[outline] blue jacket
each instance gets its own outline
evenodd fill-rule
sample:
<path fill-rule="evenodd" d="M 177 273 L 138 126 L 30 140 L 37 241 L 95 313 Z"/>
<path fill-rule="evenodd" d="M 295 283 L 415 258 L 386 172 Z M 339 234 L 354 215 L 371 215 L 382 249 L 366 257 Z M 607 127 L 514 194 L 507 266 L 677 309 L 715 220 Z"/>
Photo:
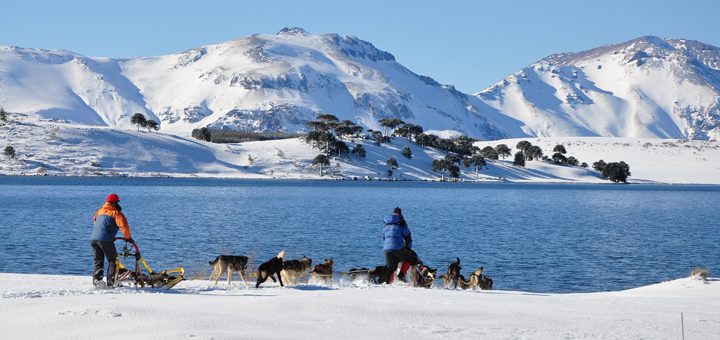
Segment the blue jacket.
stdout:
<path fill-rule="evenodd" d="M 386 224 L 383 229 L 382 234 L 384 241 L 383 251 L 390 251 L 404 248 L 406 246 L 405 237 L 410 235 L 410 231 L 406 224 L 403 226 L 399 225 L 403 220 L 397 215 L 393 214 L 385 217 L 383 221 Z M 412 246 L 412 242 L 408 242 L 406 247 L 411 248 Z"/>
<path fill-rule="evenodd" d="M 125 216 L 113 206 L 109 203 L 105 203 L 101 209 L 100 208 L 94 217 L 94 227 L 90 239 L 92 241 L 99 241 L 112 242 L 119 229 L 121 230 L 125 238 L 131 238 L 131 235 L 127 220 Z"/>

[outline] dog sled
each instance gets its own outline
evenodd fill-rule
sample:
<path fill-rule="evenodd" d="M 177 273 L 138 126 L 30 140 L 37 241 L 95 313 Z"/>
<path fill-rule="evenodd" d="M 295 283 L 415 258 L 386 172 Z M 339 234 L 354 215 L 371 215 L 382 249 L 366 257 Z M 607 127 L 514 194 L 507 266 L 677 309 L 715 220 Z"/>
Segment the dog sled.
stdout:
<path fill-rule="evenodd" d="M 129 242 L 122 238 L 115 238 L 114 241 L 121 240 L 125 240 L 125 244 L 121 253 L 119 252 L 116 261 L 116 269 L 114 281 L 114 285 L 120 283 L 124 286 L 128 286 L 160 288 L 170 289 L 184 279 L 185 271 L 183 267 L 172 270 L 167 270 L 159 272 L 153 272 L 146 262 L 141 256 L 138 246 L 133 242 Z M 135 259 L 134 270 L 130 270 L 122 264 L 120 257 L 124 260 L 131 258 Z M 142 266 L 146 267 L 147 273 L 143 273 Z M 127 247 L 130 243 L 130 248 Z"/>

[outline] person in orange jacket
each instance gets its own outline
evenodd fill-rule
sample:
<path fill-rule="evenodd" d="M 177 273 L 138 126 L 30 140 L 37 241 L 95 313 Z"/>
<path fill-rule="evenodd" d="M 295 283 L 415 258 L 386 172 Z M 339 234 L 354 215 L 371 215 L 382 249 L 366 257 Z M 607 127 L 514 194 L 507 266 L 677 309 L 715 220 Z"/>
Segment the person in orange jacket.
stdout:
<path fill-rule="evenodd" d="M 114 283 L 114 276 L 116 269 L 115 261 L 117 257 L 117 251 L 114 244 L 115 236 L 119 229 L 123 233 L 125 240 L 134 244 L 130 231 L 126 217 L 121 211 L 122 209 L 119 204 L 119 197 L 115 193 L 108 196 L 107 201 L 97 212 L 94 217 L 94 227 L 91 236 L 91 245 L 93 249 L 94 268 L 93 269 L 93 283 L 96 287 L 102 285 L 104 264 L 104 259 L 108 259 L 107 286 L 111 287 Z"/>

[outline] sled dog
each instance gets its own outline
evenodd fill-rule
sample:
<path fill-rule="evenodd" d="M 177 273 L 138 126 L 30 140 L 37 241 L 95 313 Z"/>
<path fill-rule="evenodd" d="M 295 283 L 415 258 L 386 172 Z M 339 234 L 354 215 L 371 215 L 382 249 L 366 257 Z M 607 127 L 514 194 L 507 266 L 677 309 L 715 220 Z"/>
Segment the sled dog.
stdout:
<path fill-rule="evenodd" d="M 213 268 L 213 272 L 209 280 L 216 276 L 215 284 L 216 286 L 220 278 L 227 270 L 227 279 L 228 285 L 230 285 L 233 271 L 234 272 L 238 273 L 247 287 L 247 283 L 242 272 L 246 269 L 248 258 L 247 256 L 242 256 L 220 255 L 215 260 L 208 262 Z"/>
<path fill-rule="evenodd" d="M 303 258 L 298 260 L 289 260 L 283 262 L 283 268 L 280 274 L 283 278 L 284 282 L 288 284 L 297 285 L 300 279 L 305 273 L 309 268 L 310 270 L 312 264 L 312 260 L 303 256 Z"/>
<path fill-rule="evenodd" d="M 370 271 L 370 275 L 369 280 L 377 284 L 389 283 L 390 275 L 388 271 L 387 266 L 377 266 L 376 268 Z"/>
<path fill-rule="evenodd" d="M 316 281 L 322 280 L 324 282 L 329 279 L 329 282 L 332 284 L 333 279 L 332 274 L 334 263 L 332 257 L 330 260 L 324 258 L 325 262 L 321 264 L 317 264 L 310 272 L 313 276 Z"/>
<path fill-rule="evenodd" d="M 351 283 L 357 280 L 366 280 L 370 281 L 370 274 L 371 270 L 367 268 L 363 267 L 363 268 L 358 269 L 353 267 L 350 271 L 346 272 L 349 277 Z"/>
<path fill-rule="evenodd" d="M 483 290 L 492 290 L 493 282 L 492 278 L 486 277 L 480 282 L 480 289 Z"/>
<path fill-rule="evenodd" d="M 256 288 L 258 288 L 260 284 L 264 282 L 270 277 L 273 281 L 273 282 L 277 282 L 274 275 L 276 275 L 282 288 L 284 286 L 281 273 L 283 266 L 283 259 L 285 255 L 286 250 L 282 250 L 277 256 L 262 264 L 258 267 L 257 274 Z"/>
<path fill-rule="evenodd" d="M 458 262 L 451 263 L 448 268 L 447 273 L 448 287 L 452 286 L 453 288 L 457 288 L 460 275 L 460 273 L 461 267 L 459 266 L 460 262 L 459 257 L 456 257 L 457 261 Z M 444 283 L 444 287 L 445 289 L 445 285 Z"/>
<path fill-rule="evenodd" d="M 471 288 L 470 281 L 465 279 L 466 278 L 462 275 L 459 275 L 458 278 L 457 282 L 458 286 L 459 287 L 463 290 L 467 290 L 467 289 Z"/>
<path fill-rule="evenodd" d="M 479 269 L 470 274 L 469 283 L 470 286 L 473 290 L 477 290 L 481 288 L 482 276 L 483 269 L 482 265 Z"/>
<path fill-rule="evenodd" d="M 437 273 L 437 269 L 431 269 L 429 266 L 419 265 L 415 273 L 416 277 L 415 279 L 416 283 L 419 287 L 431 288 L 434 287 L 434 283 Z"/>

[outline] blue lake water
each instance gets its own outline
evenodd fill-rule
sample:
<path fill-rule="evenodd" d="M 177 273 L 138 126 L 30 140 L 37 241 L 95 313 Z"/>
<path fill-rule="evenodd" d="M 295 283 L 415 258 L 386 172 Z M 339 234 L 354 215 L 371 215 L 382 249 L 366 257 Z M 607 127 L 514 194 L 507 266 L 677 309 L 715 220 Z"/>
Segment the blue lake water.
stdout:
<path fill-rule="evenodd" d="M 94 214 L 110 193 L 117 193 L 134 237 L 147 263 L 155 270 L 197 267 L 227 251 L 235 255 L 249 255 L 257 249 L 259 263 L 271 258 L 284 248 L 291 259 L 306 255 L 316 263 L 327 257 L 335 259 L 335 273 L 354 268 L 384 265 L 381 236 L 382 220 L 395 206 L 401 207 L 413 235 L 414 248 L 425 264 L 437 269 L 460 257 L 464 274 L 484 266 L 484 273 L 494 279 L 494 289 L 563 293 L 623 290 L 687 276 L 691 269 L 698 267 L 720 270 L 720 186 L 597 185 L 559 184 L 489 184 L 463 183 L 236 180 L 118 178 L 0 177 L 0 272 L 91 275 L 93 254 L 89 242 Z"/>

